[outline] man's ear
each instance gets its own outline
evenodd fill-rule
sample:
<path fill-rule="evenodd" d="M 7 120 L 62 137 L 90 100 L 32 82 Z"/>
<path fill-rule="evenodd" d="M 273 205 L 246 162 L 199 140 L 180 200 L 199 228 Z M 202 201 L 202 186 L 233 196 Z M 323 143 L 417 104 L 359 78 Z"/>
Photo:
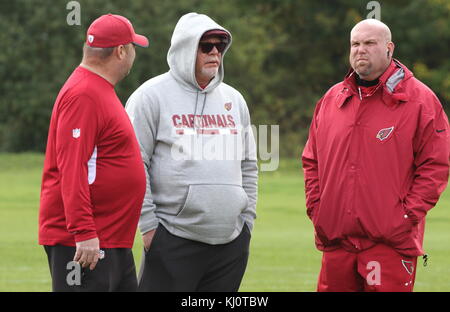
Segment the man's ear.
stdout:
<path fill-rule="evenodd" d="M 126 56 L 127 53 L 126 48 L 124 45 L 120 45 L 114 48 L 114 56 L 120 60 L 123 60 Z"/>
<path fill-rule="evenodd" d="M 393 56 L 393 51 L 394 53 L 395 46 L 393 42 L 389 42 L 387 46 L 387 57 L 388 59 Z"/>

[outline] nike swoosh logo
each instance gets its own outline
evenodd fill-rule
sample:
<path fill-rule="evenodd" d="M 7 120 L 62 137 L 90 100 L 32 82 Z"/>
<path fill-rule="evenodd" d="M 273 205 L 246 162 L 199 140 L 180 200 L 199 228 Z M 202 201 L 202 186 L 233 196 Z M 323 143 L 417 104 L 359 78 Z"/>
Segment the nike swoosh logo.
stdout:
<path fill-rule="evenodd" d="M 440 133 L 446 130 L 447 129 L 443 129 L 439 130 L 436 130 L 437 133 Z"/>

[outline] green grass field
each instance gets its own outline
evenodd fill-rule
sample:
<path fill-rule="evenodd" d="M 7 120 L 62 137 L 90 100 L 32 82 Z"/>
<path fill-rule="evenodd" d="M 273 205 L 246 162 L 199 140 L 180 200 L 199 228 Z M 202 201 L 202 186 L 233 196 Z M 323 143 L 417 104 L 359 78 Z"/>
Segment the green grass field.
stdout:
<path fill-rule="evenodd" d="M 259 185 L 258 216 L 252 236 L 251 251 L 248 267 L 240 291 L 274 292 L 283 291 L 295 292 L 314 291 L 320 266 L 321 253 L 315 249 L 313 238 L 313 228 L 305 212 L 304 202 L 303 179 L 298 161 L 286 160 L 281 162 L 279 171 L 260 173 Z M 46 255 L 42 247 L 37 244 L 38 217 L 40 184 L 43 161 L 43 154 L 0 154 L 0 291 L 51 291 L 51 284 Z M 447 190 L 443 195 L 437 207 L 428 214 L 425 238 L 425 248 L 430 257 L 428 266 L 424 268 L 420 258 L 417 274 L 415 291 L 450 291 L 450 194 Z M 140 238 L 136 235 L 134 250 L 137 268 L 139 269 L 142 246 Z"/>

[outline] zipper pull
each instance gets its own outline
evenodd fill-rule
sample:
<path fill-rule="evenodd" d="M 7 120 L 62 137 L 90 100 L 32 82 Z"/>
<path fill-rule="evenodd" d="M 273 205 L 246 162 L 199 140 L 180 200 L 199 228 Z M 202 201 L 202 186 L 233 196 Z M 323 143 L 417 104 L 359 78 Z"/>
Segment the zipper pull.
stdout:
<path fill-rule="evenodd" d="M 360 87 L 358 87 L 359 95 L 360 100 L 362 101 L 362 96 Z"/>
<path fill-rule="evenodd" d="M 424 254 L 422 257 L 423 259 L 423 266 L 425 267 L 427 266 L 429 257 L 428 254 Z"/>

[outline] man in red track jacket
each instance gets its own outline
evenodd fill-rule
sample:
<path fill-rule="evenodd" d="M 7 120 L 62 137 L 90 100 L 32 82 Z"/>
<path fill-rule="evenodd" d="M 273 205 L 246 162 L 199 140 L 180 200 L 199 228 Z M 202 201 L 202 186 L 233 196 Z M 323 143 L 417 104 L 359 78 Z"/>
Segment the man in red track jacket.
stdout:
<path fill-rule="evenodd" d="M 39 221 L 39 243 L 45 247 L 48 258 L 54 291 L 134 291 L 138 288 L 134 260 L 131 252 L 146 186 L 145 173 L 139 147 L 130 121 L 113 87 L 129 73 L 135 58 L 135 45 L 148 47 L 148 39 L 136 34 L 130 22 L 122 16 L 107 14 L 97 19 L 89 27 L 81 65 L 73 72 L 59 93 L 53 109 L 49 131 L 42 182 Z"/>
<path fill-rule="evenodd" d="M 417 257 L 425 253 L 422 247 L 426 214 L 436 204 L 448 181 L 449 165 L 449 126 L 447 117 L 438 99 L 430 89 L 414 77 L 406 67 L 392 57 L 394 49 L 389 28 L 378 20 L 364 20 L 356 25 L 351 32 L 350 71 L 343 81 L 332 87 L 317 103 L 309 134 L 309 138 L 303 152 L 302 159 L 304 172 L 307 213 L 314 225 L 317 248 L 323 252 L 322 266 L 318 283 L 318 291 L 412 291 L 414 283 Z"/>

